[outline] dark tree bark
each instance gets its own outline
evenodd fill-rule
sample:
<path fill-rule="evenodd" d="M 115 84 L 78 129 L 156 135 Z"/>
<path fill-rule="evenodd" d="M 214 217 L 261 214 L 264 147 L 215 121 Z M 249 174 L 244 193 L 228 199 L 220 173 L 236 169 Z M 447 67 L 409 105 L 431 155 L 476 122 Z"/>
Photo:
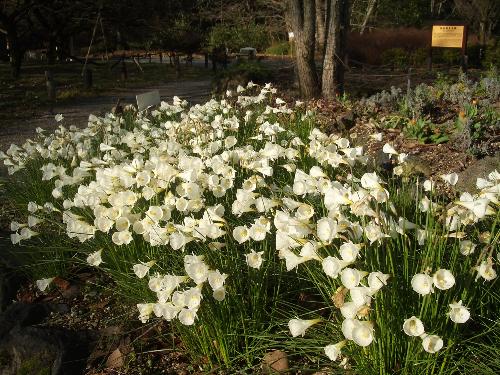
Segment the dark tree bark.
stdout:
<path fill-rule="evenodd" d="M 325 26 L 326 18 L 326 0 L 316 0 L 316 45 L 318 49 L 319 54 L 323 57 L 325 47 L 326 35 L 326 24 Z"/>
<path fill-rule="evenodd" d="M 295 57 L 301 95 L 306 98 L 316 97 L 320 93 L 314 57 L 315 48 L 316 18 L 315 0 L 289 0 L 289 15 L 294 34 L 295 46 Z"/>
<path fill-rule="evenodd" d="M 327 0 L 327 35 L 325 52 L 323 61 L 322 84 L 322 96 L 326 98 L 334 98 L 344 92 L 344 78 L 346 54 L 346 41 L 349 28 L 349 19 L 350 11 L 349 0 Z"/>

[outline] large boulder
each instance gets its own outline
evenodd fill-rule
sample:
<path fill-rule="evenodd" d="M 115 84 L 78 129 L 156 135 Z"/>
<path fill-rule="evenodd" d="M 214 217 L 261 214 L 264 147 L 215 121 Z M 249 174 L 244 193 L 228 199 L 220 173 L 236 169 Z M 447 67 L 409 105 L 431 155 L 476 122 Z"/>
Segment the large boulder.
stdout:
<path fill-rule="evenodd" d="M 478 191 L 476 186 L 476 182 L 477 178 L 487 178 L 488 174 L 496 169 L 496 170 L 500 172 L 500 152 L 494 156 L 489 156 L 479 160 L 475 161 L 471 164 L 463 171 L 459 174 L 459 178 L 457 183 L 454 187 L 460 192 L 467 192 L 474 193 Z"/>
<path fill-rule="evenodd" d="M 41 375 L 77 375 L 83 373 L 92 345 L 96 338 L 94 333 L 90 331 L 73 331 L 61 328 L 38 326 L 32 326 L 43 322 L 50 312 L 55 310 L 59 307 L 46 304 L 34 304 L 16 303 L 9 306 L 0 317 L 0 375 L 36 374 Z"/>

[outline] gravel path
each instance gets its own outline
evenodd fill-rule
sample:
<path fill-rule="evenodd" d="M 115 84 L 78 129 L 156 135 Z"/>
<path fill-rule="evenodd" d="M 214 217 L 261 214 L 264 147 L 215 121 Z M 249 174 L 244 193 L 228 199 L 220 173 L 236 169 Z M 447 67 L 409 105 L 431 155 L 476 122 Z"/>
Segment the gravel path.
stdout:
<path fill-rule="evenodd" d="M 56 104 L 53 110 L 53 114 L 48 113 L 48 111 L 39 112 L 33 118 L 10 124 L 3 124 L 0 128 L 0 150 L 5 151 L 12 143 L 21 144 L 28 138 L 32 137 L 36 134 L 35 130 L 38 126 L 49 131 L 57 127 L 58 125 L 54 119 L 54 115 L 60 113 L 65 117 L 65 126 L 74 125 L 81 127 L 86 126 L 89 114 L 99 115 L 110 111 L 120 97 L 122 105 L 131 103 L 135 103 L 135 95 L 154 90 L 159 90 L 161 99 L 167 101 L 171 101 L 172 97 L 176 95 L 181 98 L 188 100 L 191 104 L 195 104 L 203 102 L 210 97 L 211 87 L 211 80 L 197 80 L 195 81 L 178 81 L 160 85 L 137 89 L 117 90 L 106 93 L 99 97 L 85 98 L 81 98 L 72 103 L 60 104 Z"/>

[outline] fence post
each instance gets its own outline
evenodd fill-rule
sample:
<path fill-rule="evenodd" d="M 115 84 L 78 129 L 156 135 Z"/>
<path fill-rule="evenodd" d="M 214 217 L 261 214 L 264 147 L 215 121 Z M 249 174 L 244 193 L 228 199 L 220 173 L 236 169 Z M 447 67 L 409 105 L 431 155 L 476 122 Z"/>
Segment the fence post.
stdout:
<path fill-rule="evenodd" d="M 127 68 L 126 65 L 125 61 L 125 57 L 123 57 L 122 60 L 121 78 L 123 80 L 127 80 L 128 76 Z"/>
<path fill-rule="evenodd" d="M 406 101 L 408 105 L 410 97 L 411 89 L 411 79 L 412 69 L 411 66 L 408 70 L 407 79 L 407 86 Z"/>
<path fill-rule="evenodd" d="M 93 83 L 93 79 L 92 70 L 88 68 L 87 67 L 84 71 L 83 76 L 83 81 L 84 89 L 88 89 L 92 88 Z"/>
<path fill-rule="evenodd" d="M 46 83 L 47 93 L 50 104 L 49 111 L 52 115 L 53 111 L 54 104 L 56 97 L 56 83 L 54 82 L 53 75 L 52 71 L 48 70 L 46 72 L 45 70 Z"/>

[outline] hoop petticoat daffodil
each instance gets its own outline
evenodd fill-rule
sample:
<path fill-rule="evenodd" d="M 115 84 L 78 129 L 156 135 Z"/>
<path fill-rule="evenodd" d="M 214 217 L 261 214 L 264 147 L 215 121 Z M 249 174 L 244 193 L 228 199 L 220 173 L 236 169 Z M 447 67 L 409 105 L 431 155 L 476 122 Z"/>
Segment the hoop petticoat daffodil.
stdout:
<path fill-rule="evenodd" d="M 137 277 L 142 278 L 149 272 L 149 269 L 157 262 L 154 260 L 146 263 L 142 263 L 142 262 L 133 266 L 133 270 Z"/>
<path fill-rule="evenodd" d="M 292 319 L 288 322 L 288 326 L 292 337 L 304 336 L 307 329 L 311 327 L 311 326 L 320 322 L 321 322 L 321 319 L 317 318 L 317 319 L 306 320 L 298 319 Z"/>

